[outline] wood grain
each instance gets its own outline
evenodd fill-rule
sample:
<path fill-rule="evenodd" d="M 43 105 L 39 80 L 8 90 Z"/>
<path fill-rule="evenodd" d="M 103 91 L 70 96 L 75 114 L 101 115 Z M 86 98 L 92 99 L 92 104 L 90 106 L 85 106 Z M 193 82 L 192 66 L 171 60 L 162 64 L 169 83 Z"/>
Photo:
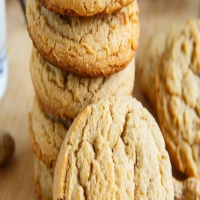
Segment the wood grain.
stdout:
<path fill-rule="evenodd" d="M 29 62 L 32 43 L 27 33 L 25 20 L 19 3 L 15 0 L 6 0 L 7 10 L 7 28 L 8 32 L 7 36 L 8 44 L 9 72 L 9 78 L 6 93 L 0 101 L 0 130 L 6 130 L 10 132 L 15 139 L 16 147 L 14 156 L 11 161 L 0 167 L 0 199 L 3 200 L 33 200 L 37 199 L 34 186 L 33 177 L 33 153 L 29 138 L 28 129 L 28 113 L 31 107 L 33 97 L 34 93 L 29 71 Z M 200 17 L 200 0 L 175 0 L 171 1 L 163 0 L 138 0 L 140 8 L 141 34 L 137 55 L 138 57 L 145 41 L 154 30 L 167 26 L 173 22 L 171 21 L 178 21 L 185 20 L 189 18 L 195 18 Z M 137 76 L 136 75 L 135 87 L 133 95 L 137 98 L 148 108 L 151 110 L 151 108 L 146 100 L 143 96 L 140 89 Z"/>

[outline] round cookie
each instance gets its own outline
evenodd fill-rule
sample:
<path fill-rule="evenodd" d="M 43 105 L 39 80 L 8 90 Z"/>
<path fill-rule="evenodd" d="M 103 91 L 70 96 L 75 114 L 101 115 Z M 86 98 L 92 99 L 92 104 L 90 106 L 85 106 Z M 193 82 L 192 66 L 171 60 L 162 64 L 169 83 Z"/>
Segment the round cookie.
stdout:
<path fill-rule="evenodd" d="M 131 199 L 144 199 L 155 200 L 174 199 L 171 167 L 169 157 L 165 147 L 164 139 L 158 126 L 151 114 L 135 99 L 130 96 L 114 96 L 101 99 L 100 101 L 89 106 L 80 113 L 71 125 L 62 145 L 57 161 L 55 170 L 53 192 L 53 196 L 54 200 L 77 199 Z"/>
<path fill-rule="evenodd" d="M 76 0 L 39 0 L 40 3 L 49 10 L 65 15 L 69 15 L 87 16 L 92 16 L 98 14 L 103 14 L 101 13 L 109 14 L 115 12 L 125 6 L 126 6 L 134 1 L 135 0 L 118 0 L 114 1 L 108 0 L 85 0 L 77 2 Z"/>
<path fill-rule="evenodd" d="M 52 200 L 53 198 L 52 192 L 53 190 L 53 184 L 54 170 L 52 169 L 47 168 L 45 164 L 35 156 L 34 163 L 34 179 L 37 196 L 42 200 Z"/>
<path fill-rule="evenodd" d="M 68 130 L 73 120 L 69 119 L 62 120 L 52 116 L 44 112 L 41 107 L 37 98 L 35 96 L 31 111 L 29 114 L 29 130 L 32 146 L 35 153 L 47 166 L 49 168 L 54 168 L 61 145 Z"/>
<path fill-rule="evenodd" d="M 157 89 L 156 93 L 157 111 L 159 121 L 166 143 L 169 154 L 174 165 L 177 169 L 186 175 L 200 177 L 200 102 L 200 26 L 200 21 L 189 20 L 182 29 L 178 30 L 174 35 L 172 40 L 167 47 L 158 70 L 156 81 L 156 85 Z"/>
<path fill-rule="evenodd" d="M 32 53 L 30 64 L 30 68 L 32 80 L 35 90 L 43 107 L 47 112 L 60 117 L 66 118 L 75 118 L 87 105 L 92 103 L 108 95 L 131 95 L 133 89 L 135 74 L 135 60 L 133 59 L 129 65 L 123 70 L 110 76 L 103 78 L 82 78 L 68 73 L 53 66 L 43 59 L 42 57 L 34 47 Z"/>
<path fill-rule="evenodd" d="M 114 14 L 103 15 L 102 17 L 91 17 L 87 18 L 63 16 L 49 11 L 42 7 L 37 0 L 28 0 L 27 5 L 27 12 L 28 28 L 29 34 L 32 39 L 35 46 L 46 60 L 55 66 L 77 75 L 87 77 L 104 77 L 124 69 L 133 58 L 138 44 L 139 30 L 138 9 L 137 0 L 128 6 L 123 8 L 118 12 Z"/>

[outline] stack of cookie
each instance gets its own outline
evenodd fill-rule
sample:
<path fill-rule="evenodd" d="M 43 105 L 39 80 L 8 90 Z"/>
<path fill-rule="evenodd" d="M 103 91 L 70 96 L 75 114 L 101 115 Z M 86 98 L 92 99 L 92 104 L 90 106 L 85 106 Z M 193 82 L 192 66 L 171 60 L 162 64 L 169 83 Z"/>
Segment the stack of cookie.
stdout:
<path fill-rule="evenodd" d="M 35 183 L 38 195 L 42 199 L 52 199 L 52 187 L 54 170 L 60 148 L 64 138 L 71 124 L 78 114 L 88 105 L 108 95 L 131 95 L 134 86 L 135 66 L 135 52 L 137 47 L 139 35 L 138 5 L 136 0 L 99 1 L 84 1 L 80 2 L 75 1 L 49 0 L 27 0 L 27 9 L 28 31 L 34 45 L 32 52 L 30 63 L 30 70 L 32 79 L 36 94 L 34 98 L 33 106 L 29 116 L 30 135 L 33 148 L 36 156 L 35 161 Z"/>

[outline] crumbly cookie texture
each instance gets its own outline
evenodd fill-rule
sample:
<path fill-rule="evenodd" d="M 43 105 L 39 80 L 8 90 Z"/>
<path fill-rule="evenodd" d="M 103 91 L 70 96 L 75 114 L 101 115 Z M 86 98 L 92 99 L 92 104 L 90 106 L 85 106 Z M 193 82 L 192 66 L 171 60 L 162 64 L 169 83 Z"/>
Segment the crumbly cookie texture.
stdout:
<path fill-rule="evenodd" d="M 108 95 L 131 95 L 133 90 L 135 75 L 135 60 L 133 59 L 129 65 L 123 70 L 110 76 L 103 78 L 82 78 L 68 73 L 53 66 L 43 59 L 42 57 L 35 48 L 33 48 L 31 57 L 30 66 L 31 75 L 34 87 L 37 94 L 43 107 L 46 112 L 56 115 L 63 118 L 75 118 L 87 105 L 92 103 Z"/>
<path fill-rule="evenodd" d="M 160 129 L 154 119 L 146 109 L 135 99 L 129 96 L 119 96 L 117 97 L 109 97 L 102 99 L 98 102 L 89 106 L 74 120 L 62 145 L 57 161 L 55 170 L 53 196 L 53 200 L 76 199 L 155 199 L 174 199 L 171 167 L 169 158 Z"/>
<path fill-rule="evenodd" d="M 77 2 L 76 0 L 39 0 L 40 3 L 49 10 L 54 11 L 52 12 L 57 12 L 64 15 L 69 15 L 88 16 L 93 16 L 93 15 L 105 13 L 108 14 L 115 12 L 125 6 L 126 6 L 134 1 L 135 0 L 118 0 L 114 1 L 108 0 L 82 0 Z"/>
<path fill-rule="evenodd" d="M 157 102 L 157 112 L 160 124 L 171 159 L 177 169 L 186 175 L 200 177 L 200 102 L 200 48 L 200 21 L 193 20 L 189 20 L 182 29 L 175 34 L 162 59 L 158 72 L 156 80 L 157 94 L 156 100 Z"/>
<path fill-rule="evenodd" d="M 138 5 L 136 0 L 128 6 L 123 8 L 114 14 L 102 15 L 102 17 L 87 17 L 89 18 L 64 16 L 51 12 L 41 6 L 37 0 L 28 0 L 27 5 L 27 10 L 28 30 L 35 46 L 46 60 L 55 66 L 77 75 L 87 77 L 105 77 L 121 70 L 125 68 L 133 58 L 138 44 L 139 32 Z"/>
<path fill-rule="evenodd" d="M 61 120 L 44 112 L 42 109 L 40 104 L 37 98 L 35 97 L 33 102 L 32 109 L 29 115 L 29 130 L 32 146 L 35 153 L 49 168 L 54 168 L 61 145 L 68 130 L 73 120 L 69 119 Z"/>
<path fill-rule="evenodd" d="M 200 179 L 199 179 L 195 177 L 191 177 L 184 180 L 180 181 L 174 178 L 173 177 L 174 193 L 174 199 L 177 200 L 196 200 L 200 199 Z"/>
<path fill-rule="evenodd" d="M 35 156 L 34 163 L 34 178 L 36 190 L 37 194 L 40 199 L 41 200 L 52 200 L 53 198 L 52 192 L 53 190 L 53 184 L 54 170 L 52 169 L 47 168 L 45 164 L 39 159 Z"/>

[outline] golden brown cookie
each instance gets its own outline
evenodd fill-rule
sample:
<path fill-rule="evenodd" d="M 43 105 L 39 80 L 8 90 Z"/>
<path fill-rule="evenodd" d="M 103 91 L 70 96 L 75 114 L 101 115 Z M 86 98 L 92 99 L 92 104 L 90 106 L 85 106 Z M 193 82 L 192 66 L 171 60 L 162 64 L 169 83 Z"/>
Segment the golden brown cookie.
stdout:
<path fill-rule="evenodd" d="M 182 28 L 182 23 L 176 23 L 175 22 L 168 27 L 165 27 L 165 29 L 159 29 L 152 34 L 151 36 L 146 42 L 144 46 L 141 54 L 139 58 L 138 71 L 139 78 L 140 84 L 144 93 L 148 99 L 149 99 L 152 106 L 156 109 L 156 88 L 155 79 L 157 69 L 160 65 L 161 60 L 164 53 L 174 34 L 172 33 L 176 32 Z"/>
<path fill-rule="evenodd" d="M 52 200 L 53 198 L 52 192 L 53 188 L 53 184 L 54 170 L 52 169 L 47 168 L 47 166 L 40 160 L 35 156 L 34 163 L 34 179 L 37 195 L 41 200 Z"/>
<path fill-rule="evenodd" d="M 32 146 L 35 153 L 47 166 L 49 168 L 54 168 L 61 145 L 68 130 L 73 120 L 69 119 L 61 120 L 44 112 L 41 107 L 37 98 L 35 97 L 33 102 L 32 109 L 29 115 L 29 130 Z"/>
<path fill-rule="evenodd" d="M 126 6 L 134 1 L 135 0 L 118 0 L 114 1 L 108 0 L 90 0 L 78 1 L 78 2 L 75 0 L 39 0 L 40 3 L 49 10 L 60 13 L 60 14 L 69 15 L 89 16 L 92 16 L 98 14 L 106 13 L 106 14 L 115 12 L 125 6 Z"/>
<path fill-rule="evenodd" d="M 138 67 L 138 72 L 140 84 L 143 91 L 147 98 L 149 99 L 151 104 L 155 107 L 156 99 L 155 78 L 157 66 L 159 65 L 160 61 L 161 58 L 165 50 L 166 44 L 167 31 L 162 29 L 155 32 L 148 40 L 143 48 L 142 54 L 140 55 Z"/>
<path fill-rule="evenodd" d="M 54 178 L 53 200 L 78 199 L 127 199 L 144 199 L 155 200 L 174 199 L 171 167 L 169 157 L 165 147 L 164 139 L 158 126 L 154 119 L 146 109 L 135 99 L 130 96 L 122 96 L 114 97 L 115 96 L 102 99 L 100 101 L 89 106 L 74 120 L 63 143 L 57 160 Z"/>
<path fill-rule="evenodd" d="M 157 112 L 160 124 L 166 143 L 169 154 L 173 163 L 177 169 L 186 175 L 200 177 L 200 102 L 200 26 L 200 20 L 189 20 L 182 29 L 178 30 L 174 35 L 173 39 L 168 45 L 161 62 L 156 79 L 157 94 L 156 98 L 157 104 Z"/>
<path fill-rule="evenodd" d="M 137 0 L 128 6 L 123 8 L 114 14 L 102 15 L 102 17 L 88 17 L 90 18 L 62 16 L 49 11 L 40 5 L 37 0 L 28 0 L 27 5 L 27 10 L 28 30 L 35 46 L 46 60 L 55 66 L 77 75 L 87 77 L 105 77 L 121 70 L 125 68 L 133 58 L 138 44 L 139 31 L 138 8 Z"/>
<path fill-rule="evenodd" d="M 87 105 L 96 101 L 108 95 L 131 95 L 133 89 L 135 74 L 135 60 L 133 59 L 129 65 L 123 70 L 110 76 L 103 78 L 82 78 L 68 73 L 53 66 L 43 59 L 35 48 L 33 48 L 32 53 L 31 59 L 30 66 L 31 75 L 34 87 L 37 94 L 43 107 L 47 112 L 60 117 L 67 118 L 75 118 Z"/>

